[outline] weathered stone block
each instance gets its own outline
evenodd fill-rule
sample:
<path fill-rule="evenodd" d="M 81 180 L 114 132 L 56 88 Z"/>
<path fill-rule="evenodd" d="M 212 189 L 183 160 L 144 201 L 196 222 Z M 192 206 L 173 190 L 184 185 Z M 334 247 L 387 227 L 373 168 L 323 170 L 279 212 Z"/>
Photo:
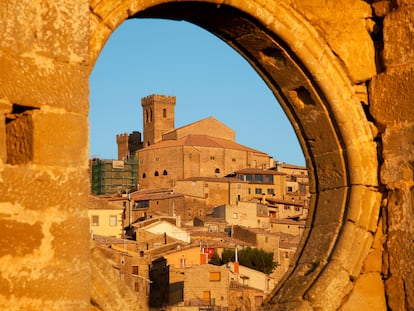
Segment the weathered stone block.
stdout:
<path fill-rule="evenodd" d="M 315 169 L 315 173 L 318 183 L 318 187 L 319 191 L 323 191 L 337 188 L 346 187 L 348 182 L 347 179 L 343 153 L 340 151 L 331 152 L 317 155 L 314 156 Z"/>
<path fill-rule="evenodd" d="M 52 206 L 57 207 L 63 211 L 67 210 L 77 214 L 79 209 L 86 209 L 87 196 L 89 185 L 87 169 L 83 169 L 76 167 L 53 168 L 49 166 L 48 170 L 43 170 L 37 166 L 26 165 L 22 167 L 6 166 L 1 170 L 0 176 L 0 180 L 5 182 L 0 182 L 1 201 L 6 202 L 17 202 L 27 210 L 36 210 Z"/>
<path fill-rule="evenodd" d="M 378 164 L 377 145 L 372 140 L 368 141 L 355 141 L 353 145 L 347 147 L 346 151 L 348 172 L 349 172 L 350 183 L 353 185 L 364 185 L 374 187 L 378 187 L 378 174 L 377 170 Z"/>
<path fill-rule="evenodd" d="M 397 184 L 404 180 L 405 181 L 409 181 L 413 180 L 414 172 L 414 123 L 408 123 L 400 123 L 387 128 L 383 136 L 383 151 L 384 163 L 381 169 L 381 181 L 385 184 Z"/>
<path fill-rule="evenodd" d="M 363 186 L 352 186 L 349 201 L 347 215 L 347 219 L 353 222 L 358 226 L 372 232 L 374 232 L 377 228 L 378 219 L 381 200 L 381 193 L 379 193 L 377 189 Z"/>
<path fill-rule="evenodd" d="M 84 169 L 89 164 L 84 160 L 88 158 L 88 122 L 86 116 L 70 113 L 66 113 L 42 112 L 38 110 L 34 112 L 32 116 L 33 120 L 33 162 L 39 165 L 62 166 L 70 167 L 84 163 Z"/>
<path fill-rule="evenodd" d="M 361 275 L 356 281 L 353 288 L 347 299 L 343 305 L 338 309 L 341 311 L 369 310 L 387 310 L 387 306 L 384 293 L 385 293 L 384 285 L 382 281 L 380 273 L 369 273 Z"/>
<path fill-rule="evenodd" d="M 350 276 L 354 277 L 358 276 L 361 271 L 363 263 L 372 246 L 373 238 L 372 234 L 366 230 L 359 227 L 353 223 L 348 221 L 343 227 L 342 231 L 336 244 L 335 249 L 331 257 L 333 259 L 338 263 L 348 272 Z"/>
<path fill-rule="evenodd" d="M 55 59 L 66 62 L 87 63 L 89 56 L 87 46 L 89 38 L 89 21 L 88 16 L 89 6 L 88 1 L 84 0 L 80 1 L 67 1 L 64 6 L 59 2 L 54 2 L 38 0 L 29 3 L 20 1 L 2 1 L 0 5 L 0 20 L 5 21 L 3 29 L 0 33 L 0 45 L 3 50 L 8 50 L 18 54 L 26 54 L 26 57 L 37 59 L 38 62 L 44 62 L 44 57 L 51 58 L 47 61 L 50 62 Z"/>
<path fill-rule="evenodd" d="M 86 65 L 80 65 L 62 62 L 53 62 L 53 60 L 46 58 L 19 58 L 11 55 L 0 50 L 0 85 L 0 98 L 6 98 L 12 102 L 24 106 L 40 107 L 40 105 L 45 105 L 56 108 L 62 108 L 70 112 L 76 112 L 87 115 L 88 111 L 88 80 L 89 70 Z"/>
<path fill-rule="evenodd" d="M 334 246 L 336 237 L 339 233 L 340 225 L 339 223 L 331 223 L 333 224 L 326 225 L 314 226 L 306 242 L 306 246 L 301 254 L 299 259 L 299 263 L 304 264 L 312 264 L 317 266 L 322 263 L 325 263 L 328 259 Z"/>
<path fill-rule="evenodd" d="M 398 66 L 408 66 L 412 67 L 414 63 L 414 33 L 412 26 L 414 23 L 414 13 L 412 4 L 410 5 L 402 5 L 396 10 L 391 11 L 384 19 L 383 33 L 384 35 L 384 50 L 383 54 L 384 58 L 384 63 L 387 68 L 392 68 Z"/>
<path fill-rule="evenodd" d="M 349 273 L 345 271 L 340 263 L 334 261 L 330 261 L 321 274 L 309 290 L 305 296 L 305 299 L 310 301 L 314 310 L 337 310 L 342 302 L 342 298 L 349 293 L 352 289 L 353 284 L 350 280 Z"/>
<path fill-rule="evenodd" d="M 362 1 L 355 0 L 349 1 L 344 0 L 331 2 L 321 1 L 310 1 L 302 0 L 300 1 L 295 1 L 295 5 L 302 14 L 309 20 L 312 25 L 315 25 L 326 39 L 329 45 L 335 53 L 345 65 L 346 70 L 353 82 L 364 81 L 375 75 L 376 71 L 374 59 L 374 49 L 372 41 L 367 30 L 366 21 L 372 14 L 372 10 L 370 6 Z"/>
<path fill-rule="evenodd" d="M 394 126 L 401 122 L 414 122 L 414 111 L 412 108 L 412 99 L 414 96 L 414 89 L 412 86 L 414 83 L 414 69 L 407 69 L 409 70 L 390 71 L 378 75 L 372 79 L 369 89 L 370 99 L 370 112 L 376 121 L 381 125 Z"/>
<path fill-rule="evenodd" d="M 347 193 L 349 189 L 345 187 L 342 188 L 332 189 L 320 192 L 317 198 L 317 206 L 315 210 L 315 215 L 314 220 L 312 224 L 315 227 L 325 225 L 337 224 L 342 222 L 344 216 L 343 214 L 345 210 L 345 205 L 347 198 Z"/>

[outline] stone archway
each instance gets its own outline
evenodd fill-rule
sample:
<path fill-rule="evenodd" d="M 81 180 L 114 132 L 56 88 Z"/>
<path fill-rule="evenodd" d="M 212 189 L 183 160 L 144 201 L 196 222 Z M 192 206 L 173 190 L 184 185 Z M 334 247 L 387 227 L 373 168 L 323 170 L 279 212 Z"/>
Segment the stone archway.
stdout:
<path fill-rule="evenodd" d="M 343 0 L 339 1 L 279 0 L 213 0 L 203 1 L 117 0 L 1 1 L 0 4 L 0 194 L 0 309 L 5 310 L 28 309 L 39 310 L 88 310 L 90 306 L 89 282 L 91 278 L 89 267 L 90 252 L 86 209 L 88 182 L 88 77 L 94 62 L 107 39 L 118 25 L 127 18 L 151 16 L 189 20 L 216 34 L 246 57 L 276 95 L 298 134 L 313 180 L 313 219 L 295 263 L 279 286 L 267 301 L 266 308 L 287 310 L 291 309 L 373 309 L 414 310 L 414 234 L 414 108 L 414 43 L 413 36 L 414 6 L 411 0 Z"/>
<path fill-rule="evenodd" d="M 93 31 L 91 41 L 91 57 L 93 63 L 112 31 L 127 18 L 141 18 L 150 17 L 185 20 L 198 25 L 218 36 L 244 56 L 267 83 L 284 109 L 295 129 L 303 149 L 312 180 L 311 189 L 313 200 L 312 220 L 308 226 L 306 235 L 297 254 L 295 263 L 266 303 L 269 308 L 285 305 L 282 309 L 315 308 L 337 309 L 343 304 L 345 299 L 352 291 L 354 282 L 359 277 L 364 261 L 372 246 L 378 222 L 381 195 L 378 190 L 377 153 L 374 133 L 364 113 L 358 91 L 366 94 L 366 88 L 358 84 L 375 72 L 374 60 L 365 55 L 368 69 L 363 75 L 352 72 L 332 50 L 312 25 L 298 12 L 283 3 L 273 7 L 268 7 L 258 1 L 233 1 L 227 5 L 218 2 L 187 2 L 165 1 L 156 5 L 151 1 L 124 2 L 100 1 L 92 10 Z M 367 54 L 375 52 L 370 37 L 366 33 Z M 381 283 L 379 272 L 374 281 Z M 365 14 L 365 8 L 361 6 L 361 15 Z"/>

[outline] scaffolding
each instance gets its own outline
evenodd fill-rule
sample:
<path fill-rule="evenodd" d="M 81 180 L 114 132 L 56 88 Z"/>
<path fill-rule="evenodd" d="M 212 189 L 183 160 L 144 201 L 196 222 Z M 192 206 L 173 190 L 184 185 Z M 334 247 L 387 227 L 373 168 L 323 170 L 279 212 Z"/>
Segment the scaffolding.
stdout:
<path fill-rule="evenodd" d="M 93 159 L 91 163 L 91 192 L 99 195 L 103 194 L 124 193 L 133 191 L 137 189 L 138 164 L 136 158 L 132 158 L 128 160 L 111 160 Z"/>

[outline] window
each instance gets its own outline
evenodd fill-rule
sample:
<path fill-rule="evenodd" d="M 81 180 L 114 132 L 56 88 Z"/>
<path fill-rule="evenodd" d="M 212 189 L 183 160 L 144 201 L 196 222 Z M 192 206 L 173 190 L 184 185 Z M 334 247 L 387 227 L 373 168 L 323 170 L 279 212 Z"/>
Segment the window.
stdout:
<path fill-rule="evenodd" d="M 152 109 L 150 109 L 150 122 L 152 122 L 152 120 L 153 114 Z"/>
<path fill-rule="evenodd" d="M 117 217 L 116 215 L 113 215 L 109 216 L 109 225 L 112 226 L 116 226 L 117 224 Z"/>
<path fill-rule="evenodd" d="M 135 208 L 145 208 L 149 207 L 149 200 L 141 200 L 143 201 L 139 201 L 135 202 Z"/>
<path fill-rule="evenodd" d="M 267 194 L 269 194 L 274 195 L 275 193 L 274 189 L 267 189 Z"/>
<path fill-rule="evenodd" d="M 99 216 L 97 215 L 92 215 L 91 220 L 91 225 L 94 226 L 99 226 Z"/>
<path fill-rule="evenodd" d="M 216 168 L 215 171 L 215 173 L 220 173 L 220 169 L 218 168 Z"/>
<path fill-rule="evenodd" d="M 135 292 L 139 292 L 139 284 L 140 283 L 136 282 L 134 284 L 134 290 Z"/>
<path fill-rule="evenodd" d="M 163 112 L 163 118 L 166 118 L 167 116 L 167 111 L 164 107 Z"/>
<path fill-rule="evenodd" d="M 165 170 L 164 169 L 163 174 L 164 176 L 168 175 L 167 171 Z"/>
<path fill-rule="evenodd" d="M 248 188 L 248 194 L 251 194 L 251 190 L 252 189 Z"/>
<path fill-rule="evenodd" d="M 232 158 L 232 162 L 236 162 L 236 159 L 234 158 Z"/>
<path fill-rule="evenodd" d="M 298 212 L 300 211 L 300 207 L 295 207 L 295 211 L 299 211 Z"/>
<path fill-rule="evenodd" d="M 211 271 L 210 274 L 210 279 L 208 280 L 213 281 L 220 281 L 221 279 L 221 272 L 215 272 Z"/>
<path fill-rule="evenodd" d="M 159 176 L 159 175 L 158 171 L 155 171 L 154 176 Z"/>
<path fill-rule="evenodd" d="M 210 305 L 211 295 L 210 291 L 203 291 L 203 301 L 205 305 Z"/>
<path fill-rule="evenodd" d="M 287 187 L 287 192 L 293 192 L 293 188 L 290 186 Z"/>
<path fill-rule="evenodd" d="M 262 189 L 260 188 L 255 188 L 255 194 L 261 194 L 262 193 Z"/>
<path fill-rule="evenodd" d="M 285 205 L 284 208 L 286 210 L 290 210 L 290 206 Z"/>
<path fill-rule="evenodd" d="M 134 275 L 138 275 L 139 273 L 139 266 L 135 265 L 136 266 L 132 266 L 132 274 Z"/>
<path fill-rule="evenodd" d="M 146 174 L 144 172 L 142 175 L 143 180 L 145 177 L 146 179 Z"/>
<path fill-rule="evenodd" d="M 215 158 L 215 156 L 213 154 L 211 157 L 210 155 L 210 160 L 214 160 Z"/>

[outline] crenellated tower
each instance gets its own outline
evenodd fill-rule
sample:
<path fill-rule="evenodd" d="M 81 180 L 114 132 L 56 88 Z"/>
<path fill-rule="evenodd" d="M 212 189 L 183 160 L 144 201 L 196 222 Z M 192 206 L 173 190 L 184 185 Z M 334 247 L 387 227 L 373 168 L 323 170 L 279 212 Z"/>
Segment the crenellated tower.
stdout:
<path fill-rule="evenodd" d="M 135 152 L 143 147 L 143 145 L 141 141 L 141 133 L 137 131 L 133 131 L 131 134 L 123 133 L 125 134 L 120 134 L 116 135 L 116 140 L 118 147 L 118 160 L 127 160 L 131 158 L 135 153 Z"/>
<path fill-rule="evenodd" d="M 162 135 L 174 129 L 174 110 L 176 102 L 176 96 L 169 96 L 153 94 L 142 98 L 141 102 L 143 109 L 143 125 L 144 147 L 149 146 L 162 140 Z"/>

